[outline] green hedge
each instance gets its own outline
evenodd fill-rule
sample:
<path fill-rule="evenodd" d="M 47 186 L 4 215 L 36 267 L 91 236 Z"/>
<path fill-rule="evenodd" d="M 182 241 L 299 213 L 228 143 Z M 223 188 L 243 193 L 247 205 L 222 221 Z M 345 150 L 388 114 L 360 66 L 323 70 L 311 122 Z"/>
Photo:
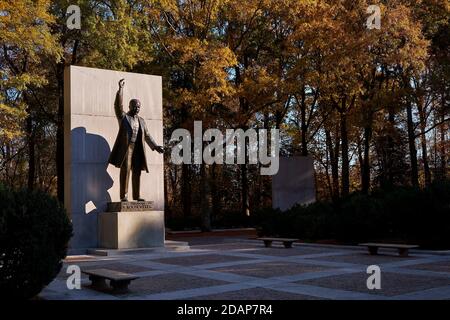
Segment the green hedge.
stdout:
<path fill-rule="evenodd" d="M 57 200 L 42 192 L 36 191 L 30 192 L 25 190 L 15 191 L 0 185 L 0 298 L 31 298 L 38 294 L 41 290 L 55 278 L 62 266 L 62 260 L 66 257 L 68 240 L 72 237 L 72 227 L 64 209 Z"/>
<path fill-rule="evenodd" d="M 352 244 L 364 241 L 394 241 L 412 243 L 416 243 L 425 248 L 433 248 L 437 249 L 450 248 L 450 181 L 435 182 L 430 187 L 422 189 L 407 187 L 376 191 L 368 195 L 357 193 L 352 194 L 335 203 L 320 201 L 308 206 L 296 206 L 284 212 L 270 209 L 266 209 L 257 213 L 256 219 L 259 235 L 265 235 L 287 237 L 294 237 L 309 241 L 328 240 L 332 239 L 344 243 Z"/>

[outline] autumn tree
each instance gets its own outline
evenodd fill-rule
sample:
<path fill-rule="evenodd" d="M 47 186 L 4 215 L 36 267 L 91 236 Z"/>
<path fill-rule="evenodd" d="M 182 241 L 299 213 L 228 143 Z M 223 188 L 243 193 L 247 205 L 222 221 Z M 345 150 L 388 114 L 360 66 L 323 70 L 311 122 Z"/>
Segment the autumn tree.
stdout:
<path fill-rule="evenodd" d="M 1 165 L 8 177 L 12 157 L 18 156 L 23 150 L 27 151 L 28 172 L 27 187 L 33 188 L 36 181 L 36 142 L 45 125 L 39 119 L 48 118 L 45 108 L 36 98 L 36 91 L 47 83 L 49 70 L 41 67 L 41 63 L 48 60 L 57 61 L 61 58 L 61 50 L 57 42 L 57 37 L 51 33 L 49 25 L 54 23 L 54 18 L 48 11 L 51 3 L 47 0 L 40 0 L 36 1 L 0 1 L 0 44 L 1 48 L 0 59 L 1 76 L 0 83 L 0 105 L 1 111 L 0 122 L 0 136 L 2 147 Z M 21 143 L 22 133 L 26 136 L 25 146 Z"/>

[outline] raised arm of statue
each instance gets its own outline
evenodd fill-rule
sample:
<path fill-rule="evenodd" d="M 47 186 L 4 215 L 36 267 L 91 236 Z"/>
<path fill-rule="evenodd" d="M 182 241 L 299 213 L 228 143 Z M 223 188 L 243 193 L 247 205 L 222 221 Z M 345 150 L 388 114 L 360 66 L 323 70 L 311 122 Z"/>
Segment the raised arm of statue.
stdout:
<path fill-rule="evenodd" d="M 120 125 L 120 122 L 123 118 L 125 114 L 123 110 L 123 88 L 125 84 L 125 80 L 123 79 L 122 78 L 119 82 L 119 89 L 116 94 L 115 102 L 114 103 L 114 107 L 117 120 L 118 119 Z"/>

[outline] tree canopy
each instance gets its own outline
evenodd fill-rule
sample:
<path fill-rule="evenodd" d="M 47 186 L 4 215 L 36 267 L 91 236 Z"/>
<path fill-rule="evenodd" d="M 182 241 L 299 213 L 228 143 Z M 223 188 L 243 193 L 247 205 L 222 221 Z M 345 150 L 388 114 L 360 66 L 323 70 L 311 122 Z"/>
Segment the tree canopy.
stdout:
<path fill-rule="evenodd" d="M 381 29 L 367 29 L 369 0 L 351 0 L 110 0 L 102 1 L 82 0 L 74 2 L 63 0 L 0 0 L 0 178 L 8 184 L 48 190 L 63 198 L 63 69 L 70 64 L 159 75 L 163 76 L 165 138 L 167 143 L 173 128 L 193 129 L 194 120 L 202 120 L 204 128 L 277 128 L 281 129 L 282 155 L 311 156 L 314 160 L 318 198 L 336 200 L 354 191 L 368 193 L 374 189 L 403 185 L 426 186 L 434 180 L 448 178 L 449 156 L 449 19 L 450 5 L 447 0 L 400 0 L 378 1 L 381 12 Z M 169 214 L 188 217 L 198 211 L 207 219 L 232 210 L 247 214 L 260 207 L 270 205 L 270 178 L 258 176 L 258 165 L 173 165 L 166 161 L 166 198 Z M 81 30 L 68 30 L 66 8 L 75 3 L 81 8 Z"/>

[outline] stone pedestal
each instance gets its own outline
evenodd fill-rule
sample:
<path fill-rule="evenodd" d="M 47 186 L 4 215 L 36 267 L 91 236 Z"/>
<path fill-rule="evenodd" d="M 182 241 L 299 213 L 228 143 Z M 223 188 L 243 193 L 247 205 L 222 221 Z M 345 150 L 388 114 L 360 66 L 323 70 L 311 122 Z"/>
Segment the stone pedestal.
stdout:
<path fill-rule="evenodd" d="M 99 228 L 98 236 L 100 248 L 112 249 L 126 249 L 139 248 L 164 247 L 164 212 L 155 210 L 153 211 L 141 209 L 151 206 L 151 202 L 123 202 L 121 203 L 108 203 L 108 208 L 123 209 L 122 211 L 116 211 L 100 213 L 98 223 Z M 130 211 L 133 207 L 136 211 Z"/>

